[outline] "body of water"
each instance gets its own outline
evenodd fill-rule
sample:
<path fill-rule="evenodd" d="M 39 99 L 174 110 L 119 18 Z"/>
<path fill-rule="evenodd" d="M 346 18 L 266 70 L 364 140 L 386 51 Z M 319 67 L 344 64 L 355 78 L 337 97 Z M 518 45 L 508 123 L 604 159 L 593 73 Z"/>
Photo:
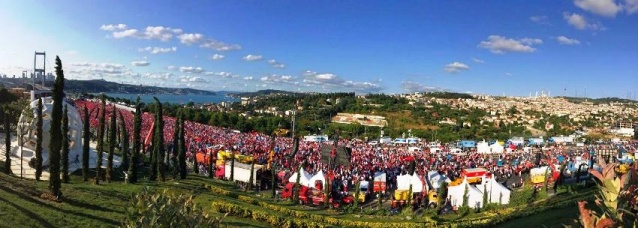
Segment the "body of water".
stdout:
<path fill-rule="evenodd" d="M 215 95 L 203 95 L 187 94 L 183 95 L 167 94 L 143 94 L 139 95 L 141 101 L 145 103 L 154 102 L 153 97 L 157 97 L 162 103 L 166 102 L 170 103 L 185 104 L 189 102 L 193 102 L 197 104 L 208 103 L 219 103 L 223 101 L 230 102 L 236 102 L 240 100 L 236 98 L 228 97 L 224 94 L 219 93 Z M 104 94 L 108 96 L 127 99 L 134 101 L 137 99 L 138 94 L 107 93 Z"/>

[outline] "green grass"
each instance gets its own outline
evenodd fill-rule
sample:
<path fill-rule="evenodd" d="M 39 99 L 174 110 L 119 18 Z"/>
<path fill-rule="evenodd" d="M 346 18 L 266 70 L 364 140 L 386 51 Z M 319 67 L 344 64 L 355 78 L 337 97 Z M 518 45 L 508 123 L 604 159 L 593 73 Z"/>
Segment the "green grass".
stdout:
<path fill-rule="evenodd" d="M 205 186 L 210 185 L 235 192 L 238 195 L 250 197 L 256 200 L 305 213 L 355 221 L 390 222 L 406 221 L 404 216 L 363 215 L 348 214 L 343 212 L 312 207 L 294 205 L 288 201 L 281 202 L 275 202 L 270 198 L 270 191 L 257 194 L 244 192 L 235 188 L 231 183 L 218 180 L 212 180 L 202 176 L 190 175 L 187 180 L 175 181 L 170 179 L 165 182 L 151 182 L 141 179 L 140 183 L 132 185 L 124 184 L 121 180 L 95 185 L 90 182 L 82 182 L 80 174 L 71 174 L 71 184 L 62 184 L 62 191 L 65 199 L 61 202 L 54 202 L 43 199 L 39 195 L 48 191 L 48 182 L 36 182 L 32 180 L 22 180 L 16 177 L 0 174 L 0 217 L 2 221 L 0 227 L 112 227 L 119 226 L 125 217 L 125 212 L 127 205 L 133 194 L 137 193 L 147 186 L 157 189 L 169 188 L 175 191 L 195 196 L 194 200 L 197 205 L 217 216 L 224 216 L 210 210 L 211 202 L 229 202 L 256 211 L 262 211 L 272 215 L 287 217 L 291 216 L 279 213 L 238 199 L 234 197 L 215 194 Z M 514 219 L 501 224 L 502 227 L 527 227 L 542 226 L 557 227 L 563 224 L 571 224 L 571 220 L 578 217 L 576 206 L 542 212 L 532 216 Z M 223 220 L 222 225 L 232 227 L 270 227 L 270 223 L 229 215 Z M 472 213 L 466 216 L 452 215 L 438 217 L 439 222 L 452 223 L 457 219 L 468 220 L 484 217 L 483 213 Z M 412 221 L 417 222 L 424 222 L 423 216 L 415 215 Z M 5 165 L 0 162 L 0 171 Z"/>
<path fill-rule="evenodd" d="M 578 225 L 574 224 L 574 220 L 578 219 L 579 213 L 577 207 L 565 207 L 567 208 L 562 208 L 539 213 L 533 216 L 521 218 L 509 221 L 499 225 L 496 227 L 503 228 L 533 227 L 557 227 L 574 226 L 578 227 Z"/>

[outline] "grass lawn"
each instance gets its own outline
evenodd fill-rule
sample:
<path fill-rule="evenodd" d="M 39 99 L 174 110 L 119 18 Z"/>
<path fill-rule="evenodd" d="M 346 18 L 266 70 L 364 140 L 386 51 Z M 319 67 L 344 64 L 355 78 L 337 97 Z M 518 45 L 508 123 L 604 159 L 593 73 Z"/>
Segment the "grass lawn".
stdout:
<path fill-rule="evenodd" d="M 237 196 L 233 197 L 214 193 L 207 185 L 231 191 L 238 195 L 299 212 L 315 215 L 328 216 L 332 218 L 356 221 L 381 222 L 381 223 L 406 222 L 405 216 L 358 215 L 312 207 L 292 205 L 289 201 L 281 202 L 273 202 L 268 193 L 246 193 L 235 188 L 231 183 L 218 180 L 212 180 L 202 176 L 190 175 L 187 180 L 174 181 L 169 179 L 165 182 L 150 182 L 141 177 L 138 184 L 125 184 L 120 179 L 108 184 L 104 182 L 99 185 L 95 185 L 91 182 L 83 182 L 79 174 L 71 174 L 71 184 L 62 184 L 62 191 L 65 199 L 61 202 L 52 202 L 40 198 L 41 194 L 48 191 L 48 181 L 23 180 L 1 173 L 0 178 L 0 217 L 2 221 L 0 227 L 115 227 L 120 226 L 126 215 L 126 209 L 132 195 L 142 190 L 146 185 L 159 190 L 168 188 L 178 192 L 193 195 L 195 203 L 216 216 L 223 216 L 211 210 L 211 202 L 220 202 L 231 203 L 253 211 L 259 211 L 272 215 L 287 218 L 292 218 L 290 214 L 281 213 L 241 200 Z M 577 207 L 572 207 L 543 212 L 532 216 L 510 220 L 499 227 L 538 227 L 544 225 L 550 227 L 559 227 L 563 224 L 571 224 L 571 220 L 577 217 Z M 222 221 L 222 226 L 235 227 L 271 227 L 269 223 L 233 215 L 229 215 Z M 441 221 L 447 223 L 457 220 L 458 214 L 440 217 Z M 424 218 L 420 215 L 414 215 L 410 222 L 423 222 Z M 462 219 L 468 219 L 484 217 L 483 213 L 472 214 Z M 305 221 L 311 221 L 309 217 L 297 219 Z M 0 171 L 5 166 L 0 161 Z"/>
<path fill-rule="evenodd" d="M 565 225 L 579 227 L 579 225 L 574 223 L 574 219 L 578 219 L 579 213 L 577 207 L 568 207 L 566 208 L 557 209 L 539 213 L 529 217 L 521 218 L 512 220 L 499 225 L 496 227 L 503 228 L 533 227 L 565 227 Z"/>

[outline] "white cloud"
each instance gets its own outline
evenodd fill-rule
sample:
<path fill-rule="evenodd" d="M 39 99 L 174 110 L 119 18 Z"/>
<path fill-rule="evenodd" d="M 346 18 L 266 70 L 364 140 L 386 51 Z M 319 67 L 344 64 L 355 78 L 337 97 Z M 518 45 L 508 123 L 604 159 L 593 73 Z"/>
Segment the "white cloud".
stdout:
<path fill-rule="evenodd" d="M 263 59 L 263 56 L 259 55 L 254 55 L 250 54 L 242 58 L 243 60 L 250 61 L 258 61 Z"/>
<path fill-rule="evenodd" d="M 253 80 L 253 77 L 252 76 L 248 76 L 243 78 L 245 80 Z"/>
<path fill-rule="evenodd" d="M 157 39 L 163 41 L 167 41 L 171 39 L 175 34 L 181 34 L 183 30 L 179 29 L 176 29 L 168 27 L 158 26 L 148 26 L 145 31 L 144 35 L 145 35 L 144 39 Z"/>
<path fill-rule="evenodd" d="M 133 61 L 132 60 L 131 65 L 136 66 L 148 66 L 151 64 L 147 61 L 143 60 L 144 61 Z"/>
<path fill-rule="evenodd" d="M 172 52 L 176 52 L 177 48 L 177 47 L 170 47 L 165 48 L 161 47 L 147 47 L 143 48 L 138 48 L 138 51 L 141 52 L 147 52 L 153 54 L 163 54 Z"/>
<path fill-rule="evenodd" d="M 362 93 L 376 93 L 382 90 L 384 88 L 377 83 L 381 81 L 371 82 L 361 82 L 348 80 L 344 80 L 337 75 L 332 73 L 319 73 L 311 71 L 305 71 L 302 75 L 303 78 L 302 82 L 304 86 L 311 87 L 315 87 L 319 86 L 325 89 L 329 87 L 338 90 L 354 91 Z"/>
<path fill-rule="evenodd" d="M 481 59 L 476 58 L 472 58 L 473 61 L 477 63 L 485 63 L 485 61 Z"/>
<path fill-rule="evenodd" d="M 564 19 L 568 22 L 567 23 L 580 30 L 586 30 L 584 29 L 595 30 L 605 30 L 604 26 L 598 22 L 592 23 L 588 22 L 586 18 L 580 14 L 572 13 L 571 14 L 567 12 L 563 14 Z"/>
<path fill-rule="evenodd" d="M 170 70 L 175 70 L 178 68 L 175 66 L 167 66 L 167 69 Z"/>
<path fill-rule="evenodd" d="M 122 30 L 120 29 L 116 31 L 114 30 L 112 34 L 112 37 L 117 39 L 122 38 L 126 38 L 128 37 L 140 39 L 146 39 L 150 40 L 155 39 L 163 41 L 169 41 L 174 35 L 183 33 L 181 29 L 159 26 L 147 26 L 144 31 L 140 31 L 136 29 L 132 29 Z"/>
<path fill-rule="evenodd" d="M 531 16 L 529 19 L 534 22 L 543 25 L 548 25 L 549 23 L 549 18 L 547 16 L 543 15 L 538 15 L 534 16 Z"/>
<path fill-rule="evenodd" d="M 128 27 L 124 24 L 110 24 L 106 25 L 103 25 L 99 28 L 102 30 L 106 31 L 110 31 L 123 30 L 127 28 Z"/>
<path fill-rule="evenodd" d="M 223 42 L 212 39 L 206 39 L 201 43 L 200 47 L 202 48 L 206 48 L 215 50 L 220 51 L 224 51 L 239 50 L 243 48 L 239 45 L 235 44 L 227 44 Z"/>
<path fill-rule="evenodd" d="M 504 75 L 509 77 L 510 76 L 514 76 L 512 75 L 514 74 L 508 72 L 504 73 Z"/>
<path fill-rule="evenodd" d="M 478 46 L 478 47 L 487 49 L 496 54 L 502 54 L 506 52 L 534 52 L 536 49 L 531 45 L 541 44 L 543 40 L 537 39 L 525 38 L 517 40 L 504 37 L 497 35 L 490 35 L 486 41 L 481 41 Z"/>
<path fill-rule="evenodd" d="M 178 36 L 178 40 L 179 39 L 181 43 L 188 45 L 196 44 L 201 42 L 204 38 L 204 36 L 203 34 L 195 33 L 186 33 Z"/>
<path fill-rule="evenodd" d="M 442 91 L 446 91 L 440 87 L 436 87 L 428 86 L 415 82 L 411 81 L 402 81 L 401 86 L 405 92 L 409 93 L 420 92 L 425 92 Z"/>
<path fill-rule="evenodd" d="M 269 65 L 270 64 L 272 67 L 279 68 L 284 68 L 285 66 L 285 64 L 278 62 L 275 60 L 271 60 L 273 59 L 267 61 Z"/>
<path fill-rule="evenodd" d="M 458 62 L 455 62 L 445 65 L 444 70 L 447 72 L 452 73 L 456 73 L 470 69 L 469 66 L 463 63 Z"/>
<path fill-rule="evenodd" d="M 638 12 L 638 0 L 625 0 L 624 3 L 624 8 L 627 13 L 628 14 L 632 14 Z"/>
<path fill-rule="evenodd" d="M 211 56 L 210 59 L 213 60 L 220 60 L 225 58 L 225 56 L 223 55 L 217 54 L 215 54 Z"/>
<path fill-rule="evenodd" d="M 560 36 L 556 38 L 557 40 L 560 44 L 569 45 L 579 45 L 580 43 L 580 41 L 575 39 L 571 39 L 567 37 L 563 36 Z"/>
<path fill-rule="evenodd" d="M 180 79 L 181 82 L 192 83 L 204 83 L 208 82 L 207 80 L 201 77 L 195 76 L 184 76 L 180 77 Z"/>
<path fill-rule="evenodd" d="M 161 73 L 146 73 L 142 75 L 142 77 L 150 79 L 159 79 L 166 80 L 172 77 L 174 75 L 171 73 L 167 72 L 163 72 Z"/>
<path fill-rule="evenodd" d="M 204 72 L 204 69 L 200 67 L 193 67 L 191 66 L 187 67 L 183 66 L 178 68 L 180 72 L 189 73 L 200 73 Z"/>
<path fill-rule="evenodd" d="M 68 64 L 68 70 L 65 70 L 65 74 L 66 72 L 70 78 L 94 79 L 105 78 L 110 78 L 133 77 L 138 77 L 141 75 L 132 71 L 127 69 L 125 65 L 113 63 L 99 63 L 77 62 Z"/>
<path fill-rule="evenodd" d="M 578 7 L 586 11 L 603 16 L 610 17 L 615 17 L 617 13 L 618 13 L 622 10 L 622 6 L 620 4 L 616 4 L 614 0 L 574 0 L 574 4 Z"/>
<path fill-rule="evenodd" d="M 112 34 L 113 38 L 120 39 L 118 38 L 133 37 L 141 37 L 141 35 L 137 29 L 128 29 L 126 30 L 113 32 Z"/>

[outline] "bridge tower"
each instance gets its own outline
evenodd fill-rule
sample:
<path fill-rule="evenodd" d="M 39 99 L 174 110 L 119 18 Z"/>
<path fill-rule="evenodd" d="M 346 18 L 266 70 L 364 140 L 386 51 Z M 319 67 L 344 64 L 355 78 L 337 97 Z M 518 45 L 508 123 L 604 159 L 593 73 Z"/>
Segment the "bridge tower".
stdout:
<path fill-rule="evenodd" d="M 38 74 L 39 73 L 40 73 L 42 85 L 43 87 L 45 86 L 45 82 L 46 72 L 45 73 L 46 65 L 46 52 L 37 52 L 36 50 L 34 57 L 34 69 L 32 78 L 33 82 L 33 87 L 35 91 L 36 78 Z M 42 65 L 41 68 L 38 68 L 38 56 L 41 56 L 40 60 Z"/>

